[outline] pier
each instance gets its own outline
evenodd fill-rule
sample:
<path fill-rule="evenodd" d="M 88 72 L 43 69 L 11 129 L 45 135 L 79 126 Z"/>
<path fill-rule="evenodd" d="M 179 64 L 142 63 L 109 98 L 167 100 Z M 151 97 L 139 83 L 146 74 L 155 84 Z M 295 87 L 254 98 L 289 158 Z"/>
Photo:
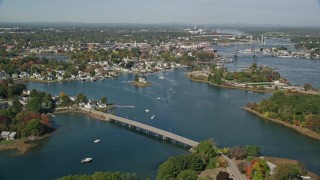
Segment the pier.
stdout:
<path fill-rule="evenodd" d="M 178 142 L 186 146 L 188 146 L 192 148 L 197 146 L 198 142 L 189 139 L 175 134 L 161 129 L 157 128 L 138 122 L 128 119 L 102 112 L 86 108 L 80 107 L 77 108 L 84 112 L 91 113 L 97 116 L 102 120 L 107 121 L 113 121 L 117 123 L 118 122 L 128 126 L 130 128 L 135 128 L 140 131 L 145 131 L 146 134 L 152 134 L 156 136 L 157 137 L 162 137 L 163 140 L 171 139 L 174 142 Z"/>

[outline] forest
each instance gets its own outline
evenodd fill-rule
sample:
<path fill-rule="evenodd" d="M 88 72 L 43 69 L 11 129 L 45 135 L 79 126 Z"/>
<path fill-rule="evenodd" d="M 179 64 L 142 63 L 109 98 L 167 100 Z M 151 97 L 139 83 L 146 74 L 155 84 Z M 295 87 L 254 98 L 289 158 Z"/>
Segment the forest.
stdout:
<path fill-rule="evenodd" d="M 310 129 L 316 132 L 320 133 L 320 95 L 303 94 L 299 93 L 286 94 L 283 92 L 275 92 L 270 98 L 262 100 L 260 103 L 249 103 L 245 106 L 250 109 L 260 113 L 266 117 L 276 119 L 292 124 Z"/>

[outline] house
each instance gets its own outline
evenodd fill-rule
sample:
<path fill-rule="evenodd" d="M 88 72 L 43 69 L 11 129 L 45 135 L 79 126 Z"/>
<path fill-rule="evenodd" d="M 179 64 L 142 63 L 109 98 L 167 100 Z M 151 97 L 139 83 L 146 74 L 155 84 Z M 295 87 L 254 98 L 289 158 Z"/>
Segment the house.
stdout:
<path fill-rule="evenodd" d="M 139 77 L 139 82 L 143 83 L 147 83 L 147 82 L 145 77 Z"/>
<path fill-rule="evenodd" d="M 9 140 L 14 140 L 16 137 L 17 132 L 11 132 L 9 135 Z"/>
<path fill-rule="evenodd" d="M 101 108 L 106 108 L 107 106 L 107 104 L 106 103 L 102 103 L 101 101 L 97 103 L 98 107 Z"/>
<path fill-rule="evenodd" d="M 97 108 L 97 105 L 96 101 L 89 101 L 86 105 L 85 103 L 85 108 L 87 108 L 92 109 Z"/>
<path fill-rule="evenodd" d="M 6 139 L 7 139 L 8 141 L 9 137 L 10 132 L 6 131 L 2 131 L 1 136 L 1 138 Z"/>
<path fill-rule="evenodd" d="M 30 90 L 26 89 L 22 91 L 24 92 L 21 94 L 26 95 L 30 95 Z"/>

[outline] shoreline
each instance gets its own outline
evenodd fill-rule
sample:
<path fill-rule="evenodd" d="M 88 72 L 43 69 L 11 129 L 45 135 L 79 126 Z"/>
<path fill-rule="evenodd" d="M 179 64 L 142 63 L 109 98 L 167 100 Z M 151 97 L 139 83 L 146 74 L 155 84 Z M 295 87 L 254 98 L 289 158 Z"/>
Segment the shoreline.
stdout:
<path fill-rule="evenodd" d="M 259 117 L 265 119 L 263 120 L 268 120 L 273 122 L 276 123 L 283 125 L 296 131 L 301 134 L 313 139 L 318 140 L 320 140 L 320 134 L 317 133 L 309 129 L 302 127 L 290 124 L 286 122 L 280 120 L 267 117 L 260 113 L 245 107 L 242 107 L 242 109 L 246 110 L 246 111 L 256 115 Z"/>
<path fill-rule="evenodd" d="M 235 86 L 221 85 L 214 84 L 209 81 L 205 80 L 201 80 L 190 77 L 191 72 L 188 72 L 186 76 L 188 76 L 186 77 L 192 81 L 197 82 L 209 83 L 207 84 L 212 85 L 214 86 L 223 88 L 236 89 L 240 90 L 256 92 L 261 93 L 273 93 L 283 91 L 281 92 L 288 93 L 288 89 L 280 89 L 276 90 L 270 89 L 261 90 L 255 89 L 248 87 L 249 88 Z M 303 91 L 291 90 L 292 93 L 297 92 L 295 93 L 312 94 L 319 94 L 319 92 L 315 91 Z"/>
<path fill-rule="evenodd" d="M 290 163 L 302 163 L 301 161 L 293 159 L 282 158 L 278 157 L 274 157 L 264 156 L 265 157 L 261 157 L 259 158 L 265 159 L 265 160 L 270 162 L 278 166 L 278 165 Z M 317 174 L 313 172 L 308 171 L 308 169 L 306 169 L 307 173 L 306 176 L 310 176 L 312 178 L 310 179 L 315 179 L 315 180 L 320 178 L 320 176 Z"/>
<path fill-rule="evenodd" d="M 141 87 L 147 87 L 151 85 L 151 83 L 147 82 L 148 83 L 138 82 L 132 81 L 134 82 L 130 82 L 130 83 L 132 86 Z"/>
<path fill-rule="evenodd" d="M 71 113 L 76 113 L 83 114 L 95 119 L 102 121 L 109 122 L 110 120 L 106 115 L 107 113 L 90 109 L 88 109 L 76 106 L 78 107 L 74 108 L 71 108 L 67 107 L 62 109 L 58 111 L 54 111 L 54 114 Z"/>
<path fill-rule="evenodd" d="M 55 131 L 51 132 L 53 133 L 46 134 L 42 136 L 38 137 L 33 136 L 20 139 L 12 140 L 8 143 L 0 144 L 0 152 L 6 151 L 15 150 L 17 151 L 16 155 L 26 155 L 28 151 L 37 146 L 38 146 L 38 142 L 37 144 L 36 141 L 51 137 Z M 85 110 L 80 108 L 74 109 L 68 107 L 64 107 L 53 112 L 53 114 L 72 113 L 77 113 L 84 114 L 94 119 L 106 122 L 110 121 L 111 120 L 102 114 L 103 112 L 92 110 L 85 111 Z M 7 140 L 2 140 L 5 141 Z"/>
<path fill-rule="evenodd" d="M 22 155 L 26 155 L 29 150 L 39 145 L 37 144 L 39 143 L 35 143 L 36 141 L 51 137 L 52 135 L 55 131 L 54 132 L 44 135 L 40 137 L 36 137 L 34 136 L 28 137 L 21 139 L 11 140 L 10 144 L 0 144 L 0 152 L 7 151 L 16 150 L 17 152 L 18 153 L 14 154 L 19 156 Z M 2 140 L 5 141 L 7 140 Z"/>
<path fill-rule="evenodd" d="M 246 88 L 234 86 L 222 85 L 214 84 L 209 81 L 205 80 L 201 80 L 190 77 L 190 72 L 187 73 L 187 78 L 191 80 L 191 81 L 198 82 L 206 83 L 210 85 L 212 85 L 218 87 L 224 88 L 235 89 L 247 91 L 249 91 L 263 93 L 273 93 L 277 91 L 275 90 L 259 90 L 250 88 Z M 277 90 L 280 91 L 282 90 Z"/>

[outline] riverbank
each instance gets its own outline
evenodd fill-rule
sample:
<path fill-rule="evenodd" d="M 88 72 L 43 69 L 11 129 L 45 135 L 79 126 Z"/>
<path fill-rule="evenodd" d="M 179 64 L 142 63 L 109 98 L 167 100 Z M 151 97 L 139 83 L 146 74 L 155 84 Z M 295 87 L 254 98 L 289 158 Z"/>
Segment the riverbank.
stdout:
<path fill-rule="evenodd" d="M 83 114 L 92 118 L 102 121 L 110 121 L 110 120 L 106 113 L 94 110 L 81 107 L 77 106 L 75 107 L 66 107 L 62 108 L 57 111 L 54 112 L 54 114 L 65 113 L 78 113 Z"/>
<path fill-rule="evenodd" d="M 21 82 L 31 82 L 46 83 L 53 83 L 58 82 L 58 80 L 54 80 L 50 81 L 46 80 L 42 80 L 30 78 L 25 78 L 21 79 L 16 79 L 13 81 L 18 83 Z"/>
<path fill-rule="evenodd" d="M 34 142 L 50 137 L 52 134 L 52 133 L 39 137 L 37 137 L 33 136 L 21 139 L 11 140 L 8 141 L 4 140 L 2 140 L 7 142 L 1 142 L 0 145 L 0 152 L 4 151 L 13 150 L 18 150 L 17 155 L 26 155 L 29 150 L 37 146 L 39 144 Z"/>
<path fill-rule="evenodd" d="M 283 164 L 295 164 L 301 162 L 297 160 L 283 158 L 273 157 L 264 157 L 262 158 L 266 160 L 266 161 L 271 162 L 271 163 L 276 165 L 277 166 Z M 307 173 L 305 176 L 310 176 L 312 180 L 313 179 L 316 180 L 320 179 L 320 176 L 312 172 L 310 172 L 307 170 L 306 169 Z"/>
<path fill-rule="evenodd" d="M 267 117 L 260 113 L 245 107 L 241 108 L 260 117 L 267 120 L 280 124 L 295 130 L 295 131 L 299 132 L 299 133 L 314 139 L 319 140 L 320 140 L 320 134 L 313 131 L 309 129 L 294 125 L 288 123 L 277 119 Z"/>

